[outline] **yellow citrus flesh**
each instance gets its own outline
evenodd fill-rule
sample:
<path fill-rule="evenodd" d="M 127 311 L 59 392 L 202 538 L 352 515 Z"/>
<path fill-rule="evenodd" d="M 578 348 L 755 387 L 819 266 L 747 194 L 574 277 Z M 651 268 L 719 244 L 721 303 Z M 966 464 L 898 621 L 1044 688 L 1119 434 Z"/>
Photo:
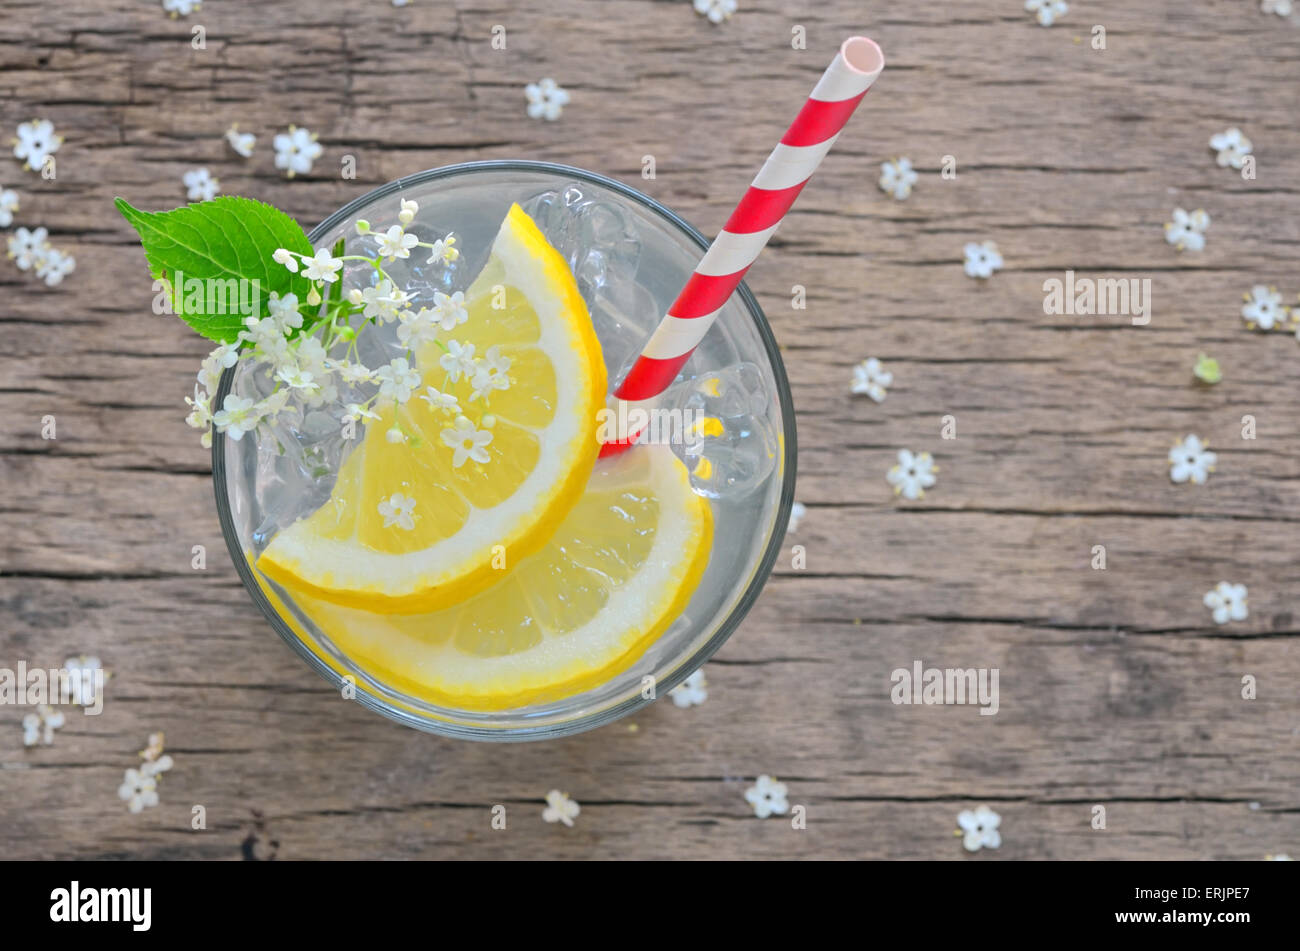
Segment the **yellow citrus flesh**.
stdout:
<path fill-rule="evenodd" d="M 448 609 L 421 615 L 385 615 L 344 607 L 291 590 L 295 604 L 345 656 L 377 680 L 412 697 L 447 708 L 478 711 L 508 710 L 562 698 L 604 683 L 633 664 L 684 610 L 708 565 L 713 521 L 708 503 L 692 491 L 686 467 L 664 446 L 643 446 L 597 464 L 581 499 L 542 549 L 515 564 L 498 562 L 496 585 Z"/>
<path fill-rule="evenodd" d="M 495 554 L 516 562 L 545 544 L 581 496 L 599 449 L 595 416 L 605 401 L 606 375 L 599 341 L 568 265 L 517 204 L 511 208 L 493 244 L 489 261 L 465 294 L 469 320 L 443 336 L 463 345 L 474 344 L 480 358 L 492 346 L 509 361 L 509 389 L 492 391 L 486 400 L 471 400 L 472 385 L 466 375 L 453 383 L 439 363 L 443 348 L 431 343 L 413 356 L 422 384 L 458 397 L 460 407 L 492 435 L 486 464 L 469 459 L 456 467 L 454 449 L 443 440 L 455 417 L 416 396 L 398 407 L 389 402 L 342 465 L 329 502 L 278 533 L 256 564 L 269 579 L 338 604 L 386 612 L 425 612 L 451 606 L 501 579 L 491 565 Z M 413 526 L 388 522 L 379 506 L 397 493 L 413 500 Z M 385 434 L 395 426 L 408 436 L 406 442 L 390 443 Z"/>

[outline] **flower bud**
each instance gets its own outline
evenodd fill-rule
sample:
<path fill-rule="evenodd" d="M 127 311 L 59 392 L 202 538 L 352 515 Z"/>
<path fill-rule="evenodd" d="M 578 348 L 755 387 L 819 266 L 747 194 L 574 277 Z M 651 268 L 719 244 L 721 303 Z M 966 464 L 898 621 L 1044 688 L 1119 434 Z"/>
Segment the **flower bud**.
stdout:
<path fill-rule="evenodd" d="M 355 229 L 359 235 L 364 235 L 370 233 L 371 227 L 368 221 L 364 219 L 358 219 L 355 223 Z"/>

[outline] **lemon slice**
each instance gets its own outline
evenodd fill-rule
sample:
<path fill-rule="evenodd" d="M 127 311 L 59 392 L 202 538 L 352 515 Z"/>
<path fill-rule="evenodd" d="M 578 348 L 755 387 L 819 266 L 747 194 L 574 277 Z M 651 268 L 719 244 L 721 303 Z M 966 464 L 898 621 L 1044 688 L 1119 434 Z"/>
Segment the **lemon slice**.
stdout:
<path fill-rule="evenodd" d="M 295 604 L 342 653 L 377 680 L 412 697 L 449 708 L 479 711 L 505 710 L 557 699 L 599 685 L 631 666 L 685 609 L 707 566 L 711 549 L 712 517 L 708 502 L 692 491 L 687 470 L 666 446 L 643 446 L 597 465 L 581 500 L 542 549 L 503 572 L 497 584 L 451 609 L 420 615 L 382 615 L 344 607 L 291 591 Z"/>
<path fill-rule="evenodd" d="M 589 315 L 567 264 L 518 205 L 513 205 L 495 239 L 487 265 L 465 294 L 468 319 L 414 356 L 422 395 L 427 385 L 459 399 L 460 412 L 443 410 L 416 395 L 399 407 L 390 402 L 341 466 L 330 500 L 316 512 L 279 532 L 257 561 L 258 568 L 278 583 L 342 604 L 380 611 L 428 611 L 451 605 L 501 579 L 491 564 L 504 558 L 513 564 L 542 546 L 581 496 L 597 455 L 596 414 L 604 402 L 606 379 L 603 357 Z M 474 398 L 468 372 L 456 380 L 440 364 L 447 341 L 508 362 L 508 386 Z M 490 442 L 469 456 L 472 440 L 453 446 L 459 413 L 473 416 L 473 427 L 491 435 Z M 385 436 L 395 426 L 407 436 L 406 442 L 391 443 Z"/>

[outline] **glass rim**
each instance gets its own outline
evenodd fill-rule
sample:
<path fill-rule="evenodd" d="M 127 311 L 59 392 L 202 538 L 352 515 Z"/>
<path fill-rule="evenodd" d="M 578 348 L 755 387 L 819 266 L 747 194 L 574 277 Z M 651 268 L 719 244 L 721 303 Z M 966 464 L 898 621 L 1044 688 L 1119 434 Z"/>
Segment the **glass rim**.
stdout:
<path fill-rule="evenodd" d="M 706 642 L 655 687 L 655 695 L 665 694 L 705 664 L 739 627 L 765 587 L 781 551 L 793 503 L 797 453 L 795 413 L 788 380 L 775 336 L 755 296 L 742 280 L 735 291 L 757 330 L 772 371 L 782 418 L 781 492 L 772 533 L 743 594 Z M 345 203 L 308 234 L 312 245 L 362 207 L 412 186 L 477 172 L 506 171 L 530 172 L 577 180 L 605 188 L 651 211 L 682 232 L 704 252 L 710 245 L 704 234 L 660 202 L 615 179 L 572 166 L 535 160 L 501 159 L 458 163 L 403 176 Z M 638 694 L 562 723 L 495 727 L 456 723 L 411 711 L 363 688 L 354 690 L 354 699 L 369 709 L 405 726 L 450 738 L 502 742 L 534 741 L 578 734 L 612 723 L 655 701 Z M 249 596 L 279 636 L 335 689 L 341 690 L 346 680 L 295 633 L 271 602 L 248 561 L 236 529 L 230 505 L 225 460 L 225 435 L 214 430 L 212 442 L 212 476 L 219 521 L 233 564 Z M 233 385 L 235 366 L 224 370 L 212 402 L 219 406 Z"/>

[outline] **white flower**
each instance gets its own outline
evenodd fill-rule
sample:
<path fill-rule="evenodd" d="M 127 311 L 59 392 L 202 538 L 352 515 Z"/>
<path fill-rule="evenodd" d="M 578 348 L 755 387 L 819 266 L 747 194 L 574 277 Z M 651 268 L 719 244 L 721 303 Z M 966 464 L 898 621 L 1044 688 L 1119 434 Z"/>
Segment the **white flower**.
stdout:
<path fill-rule="evenodd" d="M 435 319 L 444 331 L 452 331 L 457 325 L 465 323 L 468 319 L 468 313 L 464 305 L 464 292 L 458 291 L 449 296 L 441 292 L 435 291 L 434 296 L 434 305 Z"/>
<path fill-rule="evenodd" d="M 574 826 L 574 819 L 580 814 L 580 806 L 565 793 L 558 790 L 552 790 L 547 795 L 545 800 L 547 805 L 542 814 L 544 820 L 548 823 L 561 822 L 570 828 Z"/>
<path fill-rule="evenodd" d="M 163 755 L 154 760 L 143 763 L 140 769 L 141 774 L 146 777 L 155 777 L 171 769 L 174 765 L 174 761 L 170 755 Z"/>
<path fill-rule="evenodd" d="M 412 200 L 402 199 L 398 218 L 403 228 L 411 223 L 418 212 L 418 203 Z"/>
<path fill-rule="evenodd" d="M 766 818 L 774 814 L 784 815 L 788 810 L 787 786 L 766 775 L 759 775 L 754 786 L 745 791 L 745 799 L 753 807 L 757 817 Z"/>
<path fill-rule="evenodd" d="M 451 263 L 459 257 L 459 252 L 454 246 L 456 242 L 454 235 L 449 234 L 446 238 L 434 241 L 431 246 L 431 254 L 425 263 L 432 264 L 441 259 L 445 263 Z"/>
<path fill-rule="evenodd" d="M 444 428 L 441 432 L 441 437 L 444 443 L 453 450 L 453 468 L 460 468 L 468 459 L 480 464 L 487 464 L 491 458 L 485 447 L 492 442 L 493 436 L 491 432 L 476 429 L 468 418 L 461 416 L 455 420 L 455 428 Z"/>
<path fill-rule="evenodd" d="M 442 355 L 439 360 L 440 366 L 446 371 L 451 382 L 458 382 L 462 373 L 471 376 L 476 372 L 477 366 L 474 358 L 475 344 L 463 344 L 451 339 L 447 344 L 447 352 Z"/>
<path fill-rule="evenodd" d="M 1289 309 L 1282 305 L 1282 296 L 1275 288 L 1256 284 L 1248 294 L 1242 296 L 1246 303 L 1241 310 L 1242 317 L 1251 329 L 1271 330 L 1276 325 L 1285 319 Z"/>
<path fill-rule="evenodd" d="M 410 249 L 418 245 L 418 237 L 413 234 L 406 233 L 400 225 L 393 225 L 383 235 L 375 234 L 378 245 L 378 253 L 390 262 L 399 259 L 410 258 Z"/>
<path fill-rule="evenodd" d="M 530 118 L 538 119 L 555 120 L 559 118 L 563 108 L 570 100 L 569 93 L 557 84 L 553 79 L 545 78 L 538 83 L 530 83 L 525 88 L 525 95 L 528 103 L 527 113 Z"/>
<path fill-rule="evenodd" d="M 253 153 L 256 139 L 252 133 L 239 133 L 237 124 L 232 124 L 225 134 L 226 141 L 235 152 L 245 158 L 251 157 Z"/>
<path fill-rule="evenodd" d="M 418 312 L 404 311 L 398 315 L 400 322 L 396 332 L 399 342 L 408 349 L 413 349 L 423 342 L 435 339 L 437 335 L 436 313 L 422 306 Z"/>
<path fill-rule="evenodd" d="M 259 419 L 272 419 L 287 407 L 290 394 L 290 390 L 286 388 L 281 388 L 272 393 L 256 405 L 255 412 Z M 309 397 L 320 392 L 320 386 L 314 384 L 314 388 L 307 391 L 309 404 L 315 403 Z M 334 398 L 331 394 L 330 401 Z"/>
<path fill-rule="evenodd" d="M 8 239 L 8 256 L 15 259 L 16 266 L 22 270 L 30 270 L 49 249 L 47 228 L 39 227 L 30 231 L 24 227 L 19 227 Z"/>
<path fill-rule="evenodd" d="M 924 497 L 924 490 L 935 485 L 937 469 L 929 452 L 922 452 L 915 455 L 910 451 L 905 449 L 898 452 L 898 463 L 889 470 L 886 477 L 889 484 L 893 485 L 895 493 L 909 500 L 915 500 Z"/>
<path fill-rule="evenodd" d="M 1261 0 L 1260 8 L 1262 13 L 1273 13 L 1281 17 L 1287 17 L 1291 15 L 1293 8 L 1292 0 Z"/>
<path fill-rule="evenodd" d="M 472 400 L 488 395 L 492 390 L 508 390 L 510 385 L 508 371 L 511 365 L 511 360 L 501 355 L 499 347 L 493 344 L 487 351 L 484 357 L 477 364 L 471 382 L 473 387 Z"/>
<path fill-rule="evenodd" d="M 187 196 L 190 201 L 208 201 L 214 199 L 220 190 L 219 181 L 211 177 L 207 168 L 195 168 L 183 174 L 182 179 L 187 191 Z"/>
<path fill-rule="evenodd" d="M 965 274 L 973 278 L 986 279 L 1003 266 L 1003 260 L 995 244 L 991 240 L 980 243 L 969 242 L 964 247 L 965 260 L 964 265 Z"/>
<path fill-rule="evenodd" d="M 368 383 L 374 380 L 374 371 L 359 363 L 353 363 L 334 361 L 327 361 L 329 368 L 337 371 L 345 383 Z"/>
<path fill-rule="evenodd" d="M 884 370 L 879 360 L 873 357 L 866 360 L 855 366 L 853 371 L 854 377 L 851 387 L 852 393 L 868 395 L 871 399 L 878 403 L 883 401 L 887 396 L 886 388 L 892 384 L 893 378 L 892 374 Z"/>
<path fill-rule="evenodd" d="M 1173 220 L 1165 225 L 1167 243 L 1174 245 L 1178 251 L 1186 250 L 1199 251 L 1203 249 L 1205 242 L 1204 233 L 1210 225 L 1210 216 L 1202 209 L 1198 209 L 1189 214 L 1183 208 L 1176 208 L 1173 213 Z"/>
<path fill-rule="evenodd" d="M 315 159 L 321 155 L 323 150 L 317 140 L 317 136 L 306 129 L 290 125 L 287 133 L 281 133 L 274 136 L 273 145 L 276 153 L 275 167 L 286 171 L 286 176 L 292 178 L 297 174 L 306 174 L 310 172 Z"/>
<path fill-rule="evenodd" d="M 232 440 L 239 441 L 245 433 L 254 430 L 259 420 L 252 400 L 229 392 L 224 399 L 222 409 L 213 415 L 213 421 L 219 431 L 226 433 Z"/>
<path fill-rule="evenodd" d="M 342 417 L 343 421 L 359 422 L 363 419 L 379 419 L 380 415 L 369 411 L 359 404 L 355 403 L 349 403 L 346 407 L 345 415 Z"/>
<path fill-rule="evenodd" d="M 1068 12 L 1068 4 L 1062 0 L 1026 0 L 1025 7 L 1027 11 L 1036 13 L 1037 20 L 1044 27 L 1051 26 L 1055 20 Z"/>
<path fill-rule="evenodd" d="M 279 369 L 275 376 L 290 388 L 313 392 L 319 389 L 319 384 L 314 381 L 312 372 L 295 367 L 287 366 Z"/>
<path fill-rule="evenodd" d="M 378 506 L 378 512 L 384 519 L 383 527 L 387 528 L 395 525 L 410 532 L 415 526 L 413 511 L 416 504 L 416 499 L 395 492 L 390 498 L 379 501 Z"/>
<path fill-rule="evenodd" d="M 44 279 L 47 286 L 54 286 L 62 282 L 63 278 L 75 270 L 76 263 L 75 258 L 57 249 L 49 249 L 45 254 L 36 260 L 36 275 Z"/>
<path fill-rule="evenodd" d="M 1215 135 L 1210 140 L 1210 148 L 1217 151 L 1216 162 L 1221 168 L 1230 166 L 1235 169 L 1240 169 L 1244 163 L 1245 157 L 1253 151 L 1253 144 L 1238 128 L 1234 127 Z"/>
<path fill-rule="evenodd" d="M 338 281 L 338 271 L 343 267 L 343 261 L 332 256 L 328 248 L 322 246 L 317 249 L 314 257 L 303 257 L 303 263 L 305 267 L 303 271 L 304 276 L 311 280 L 322 280 L 328 282 Z"/>
<path fill-rule="evenodd" d="M 716 25 L 730 18 L 737 11 L 737 0 L 694 0 L 693 5 L 696 12 L 701 15 L 706 16 L 709 21 Z"/>
<path fill-rule="evenodd" d="M 271 317 L 282 331 L 287 334 L 288 330 L 301 328 L 303 324 L 303 317 L 299 309 L 299 301 L 296 295 L 292 293 L 288 293 L 282 297 L 276 292 L 272 292 L 268 302 L 268 309 Z"/>
<path fill-rule="evenodd" d="M 0 188 L 0 227 L 8 228 L 12 223 L 13 219 L 13 212 L 19 210 L 20 205 L 18 196 L 14 191 Z"/>
<path fill-rule="evenodd" d="M 63 670 L 68 674 L 66 681 L 61 680 L 61 702 L 91 707 L 95 704 L 97 695 L 96 674 L 106 680 L 108 675 L 103 671 L 100 659 L 93 656 L 81 655 L 64 660 Z"/>
<path fill-rule="evenodd" d="M 1247 586 L 1240 584 L 1232 584 L 1220 581 L 1215 588 L 1204 595 L 1203 602 L 1211 610 L 1214 621 L 1220 625 L 1226 624 L 1229 620 L 1236 621 L 1244 620 L 1248 617 L 1247 598 Z"/>
<path fill-rule="evenodd" d="M 695 671 L 684 681 L 668 693 L 678 708 L 687 708 L 694 705 L 699 705 L 706 701 L 708 695 L 707 690 L 707 680 L 702 669 Z"/>
<path fill-rule="evenodd" d="M 998 849 L 1002 843 L 998 828 L 1002 817 L 982 804 L 975 811 L 965 810 L 958 814 L 957 821 L 963 833 L 963 845 L 966 850 L 974 852 L 982 848 Z"/>
<path fill-rule="evenodd" d="M 1277 854 L 1265 854 L 1265 860 L 1270 861 L 1295 861 L 1287 853 L 1281 853 Z"/>
<path fill-rule="evenodd" d="M 887 161 L 881 164 L 881 175 L 878 183 L 881 190 L 892 195 L 896 200 L 903 200 L 910 196 L 913 187 L 918 179 L 918 175 L 914 170 L 910 159 L 905 157 L 892 161 Z"/>
<path fill-rule="evenodd" d="M 298 258 L 295 253 L 283 248 L 278 248 L 273 253 L 272 257 L 275 262 L 281 264 L 287 268 L 290 272 L 297 273 L 299 269 L 299 265 Z"/>
<path fill-rule="evenodd" d="M 64 138 L 55 135 L 53 123 L 49 120 L 33 120 L 17 127 L 17 138 L 13 150 L 15 157 L 23 161 L 25 169 L 40 170 L 46 163 L 48 158 L 57 152 Z"/>
<path fill-rule="evenodd" d="M 388 365 L 380 368 L 375 373 L 376 379 L 380 382 L 379 395 L 399 403 L 406 403 L 411 397 L 413 389 L 420 385 L 420 376 L 417 370 L 409 365 L 405 358 L 393 358 Z"/>
<path fill-rule="evenodd" d="M 195 10 L 200 8 L 201 4 L 200 0 L 162 0 L 163 9 L 169 12 L 172 18 L 176 18 L 179 15 L 187 16 Z"/>
<path fill-rule="evenodd" d="M 1203 484 L 1207 479 L 1209 473 L 1213 471 L 1217 462 L 1217 454 L 1209 451 L 1196 435 L 1188 435 L 1182 442 L 1175 445 L 1169 452 L 1168 458 L 1171 466 L 1170 477 L 1173 482 L 1180 483 L 1190 481 L 1196 484 Z"/>
<path fill-rule="evenodd" d="M 124 780 L 118 791 L 119 798 L 128 802 L 128 808 L 131 813 L 140 813 L 144 808 L 158 805 L 157 781 L 153 776 L 136 769 L 127 769 L 124 774 Z"/>
<path fill-rule="evenodd" d="M 196 385 L 194 398 L 185 397 L 185 401 L 191 408 L 191 412 L 187 416 L 184 422 L 190 427 L 203 430 L 201 438 L 201 445 L 205 448 L 211 448 L 211 427 L 212 419 L 209 394 Z"/>
<path fill-rule="evenodd" d="M 39 704 L 35 713 L 27 714 L 23 719 L 22 723 L 24 731 L 24 746 L 34 746 L 41 742 L 47 745 L 52 745 L 54 730 L 62 727 L 65 722 L 65 715 L 47 704 Z"/>
<path fill-rule="evenodd" d="M 787 533 L 792 533 L 796 531 L 799 525 L 806 514 L 806 506 L 802 503 L 794 501 L 791 511 L 787 527 Z"/>
<path fill-rule="evenodd" d="M 385 279 L 373 286 L 360 290 L 360 303 L 364 304 L 363 316 L 368 319 L 376 319 L 383 323 L 388 323 L 397 318 L 401 309 L 411 297 L 404 291 L 396 290 L 391 280 Z"/>
<path fill-rule="evenodd" d="M 458 412 L 460 409 L 457 397 L 451 394 L 442 392 L 429 385 L 426 393 L 421 396 L 429 405 L 431 409 Z"/>

